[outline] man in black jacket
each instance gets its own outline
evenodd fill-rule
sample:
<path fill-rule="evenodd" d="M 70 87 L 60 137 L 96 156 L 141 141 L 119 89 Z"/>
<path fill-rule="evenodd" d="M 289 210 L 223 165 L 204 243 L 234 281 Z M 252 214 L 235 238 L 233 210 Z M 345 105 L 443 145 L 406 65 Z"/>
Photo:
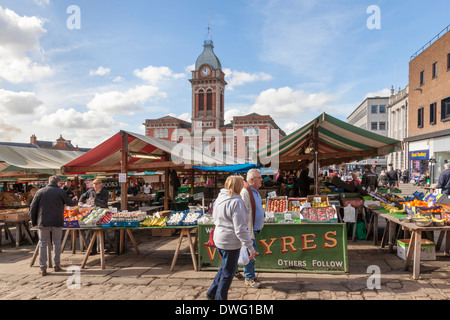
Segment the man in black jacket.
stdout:
<path fill-rule="evenodd" d="M 369 165 L 365 165 L 364 168 L 364 173 L 362 177 L 361 188 L 366 192 L 374 191 L 377 189 L 378 183 L 378 179 L 376 174 L 371 171 L 371 166 Z"/>
<path fill-rule="evenodd" d="M 77 205 L 76 196 L 73 200 L 68 196 L 66 192 L 59 187 L 60 177 L 56 176 L 49 177 L 49 184 L 45 187 L 37 191 L 31 203 L 30 208 L 31 221 L 33 226 L 38 228 L 39 244 L 39 252 L 40 274 L 44 276 L 47 274 L 47 249 L 50 238 L 50 233 L 52 234 L 54 258 L 53 263 L 55 272 L 61 271 L 60 264 L 61 243 L 62 235 L 62 230 L 64 222 L 64 205 L 73 206 Z"/>

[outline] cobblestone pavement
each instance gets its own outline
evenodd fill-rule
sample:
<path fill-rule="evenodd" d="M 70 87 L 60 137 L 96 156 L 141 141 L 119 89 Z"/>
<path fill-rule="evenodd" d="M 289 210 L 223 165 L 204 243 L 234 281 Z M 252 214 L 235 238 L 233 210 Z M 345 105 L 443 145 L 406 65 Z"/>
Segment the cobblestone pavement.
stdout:
<path fill-rule="evenodd" d="M 186 241 L 183 245 L 184 251 L 180 254 L 173 272 L 169 272 L 172 259 L 178 240 L 178 236 L 166 237 L 151 237 L 148 230 L 136 230 L 134 233 L 141 253 L 138 257 L 131 245 L 127 253 L 120 255 L 106 254 L 106 269 L 101 269 L 98 255 L 90 257 L 85 269 L 80 271 L 80 281 L 77 289 L 73 273 L 66 271 L 71 266 L 80 266 L 85 255 L 78 251 L 74 254 L 67 248 L 62 255 L 63 272 L 55 273 L 49 268 L 49 274 L 43 277 L 38 274 L 39 270 L 38 263 L 33 267 L 29 267 L 35 246 L 25 244 L 16 249 L 3 239 L 3 251 L 0 255 L 0 300 L 89 300 L 93 299 L 106 300 L 204 300 L 206 291 L 209 287 L 215 275 L 213 271 L 194 272 Z M 446 300 L 450 298 L 450 258 L 437 251 L 437 261 L 422 261 L 421 266 L 421 275 L 419 280 L 412 280 L 412 265 L 409 271 L 403 271 L 404 261 L 393 254 L 389 254 L 387 249 L 374 246 L 371 241 L 359 240 L 355 242 L 348 240 L 349 274 L 273 273 L 257 273 L 263 288 L 257 289 L 246 287 L 243 280 L 234 279 L 229 295 L 229 300 Z M 379 289 L 369 290 L 368 281 L 371 275 L 368 271 L 368 266 L 377 265 L 381 271 L 381 285 Z"/>

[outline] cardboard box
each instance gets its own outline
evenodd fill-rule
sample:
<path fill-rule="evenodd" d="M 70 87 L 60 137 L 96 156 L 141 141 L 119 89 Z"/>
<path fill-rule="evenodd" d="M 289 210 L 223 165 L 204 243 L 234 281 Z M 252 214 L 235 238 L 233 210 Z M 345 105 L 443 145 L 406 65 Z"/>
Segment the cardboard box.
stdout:
<path fill-rule="evenodd" d="M 431 241 L 426 239 L 422 239 L 421 242 L 421 249 L 420 260 L 423 261 L 432 261 L 436 260 L 435 244 Z M 401 259 L 406 260 L 406 258 L 408 250 L 410 243 L 410 239 L 400 239 L 398 240 L 397 241 L 397 254 Z"/>
<path fill-rule="evenodd" d="M 169 228 L 171 229 L 157 228 L 159 229 L 152 229 L 152 236 L 159 237 L 166 237 L 173 236 L 175 233 L 176 231 L 177 230 Z"/>

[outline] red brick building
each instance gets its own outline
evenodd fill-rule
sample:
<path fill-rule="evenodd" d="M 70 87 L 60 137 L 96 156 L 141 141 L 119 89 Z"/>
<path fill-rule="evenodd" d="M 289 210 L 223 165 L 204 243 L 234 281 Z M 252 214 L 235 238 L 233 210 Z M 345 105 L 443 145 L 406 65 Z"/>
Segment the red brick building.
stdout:
<path fill-rule="evenodd" d="M 437 181 L 439 174 L 443 171 L 445 162 L 450 161 L 450 31 L 449 25 L 411 57 L 409 65 L 409 96 L 408 119 L 408 136 L 405 140 L 409 155 L 410 169 L 413 173 L 429 173 L 431 180 Z"/>
<path fill-rule="evenodd" d="M 231 122 L 225 125 L 225 89 L 227 84 L 221 64 L 214 52 L 213 42 L 209 40 L 204 43 L 204 50 L 197 59 L 190 81 L 192 89 L 191 123 L 169 116 L 156 119 L 145 119 L 145 135 L 175 142 L 181 141 L 180 136 L 190 135 L 194 145 L 204 149 L 208 147 L 210 151 L 221 153 L 241 159 L 249 160 L 255 150 L 286 135 L 269 115 L 261 115 L 254 113 L 243 116 L 235 116 Z"/>

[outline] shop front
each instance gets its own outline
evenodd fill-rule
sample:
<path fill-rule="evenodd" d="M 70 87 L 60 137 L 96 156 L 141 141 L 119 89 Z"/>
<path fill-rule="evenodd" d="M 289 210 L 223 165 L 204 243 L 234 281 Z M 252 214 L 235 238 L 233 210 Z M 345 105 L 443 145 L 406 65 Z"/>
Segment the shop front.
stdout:
<path fill-rule="evenodd" d="M 410 171 L 410 176 L 411 180 L 419 179 L 420 175 L 424 174 L 426 175 L 430 173 L 429 170 L 429 150 L 418 150 L 416 151 L 410 151 L 409 153 Z"/>

